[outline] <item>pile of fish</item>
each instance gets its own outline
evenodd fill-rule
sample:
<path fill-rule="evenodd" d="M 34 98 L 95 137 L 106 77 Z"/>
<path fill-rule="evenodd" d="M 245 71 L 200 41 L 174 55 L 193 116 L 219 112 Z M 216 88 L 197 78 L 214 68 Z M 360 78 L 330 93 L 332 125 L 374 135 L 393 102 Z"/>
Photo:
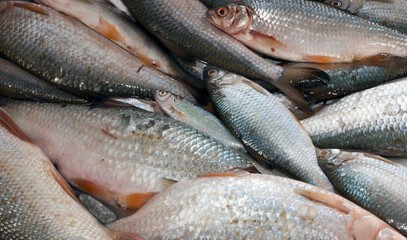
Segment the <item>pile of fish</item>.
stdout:
<path fill-rule="evenodd" d="M 407 167 L 403 160 L 407 155 L 407 0 L 212 0 L 60 0 L 12 1 L 0 1 L 0 239 L 136 240 L 143 239 L 407 239 Z"/>

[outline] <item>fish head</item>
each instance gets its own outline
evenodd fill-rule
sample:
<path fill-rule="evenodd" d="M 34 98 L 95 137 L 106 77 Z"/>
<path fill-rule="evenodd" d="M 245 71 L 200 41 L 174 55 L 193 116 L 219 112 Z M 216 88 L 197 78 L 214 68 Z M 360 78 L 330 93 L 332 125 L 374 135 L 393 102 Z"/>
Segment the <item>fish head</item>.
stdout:
<path fill-rule="evenodd" d="M 204 69 L 203 74 L 207 87 L 209 91 L 220 88 L 223 86 L 229 85 L 233 85 L 241 82 L 242 81 L 238 79 L 240 78 L 236 78 L 237 75 L 233 74 L 222 69 L 210 66 L 206 66 Z"/>
<path fill-rule="evenodd" d="M 360 156 L 361 153 L 357 152 L 349 152 L 338 149 L 318 149 L 317 152 L 318 158 L 318 162 L 321 168 L 325 171 L 335 167 L 341 165 L 345 162 L 350 161 L 356 159 Z"/>
<path fill-rule="evenodd" d="M 226 32 L 230 34 L 236 34 L 240 33 L 249 28 L 252 22 L 252 14 L 253 10 L 249 7 L 244 4 L 238 3 L 229 3 L 229 4 L 216 7 L 207 11 L 206 15 L 209 22 Z"/>
<path fill-rule="evenodd" d="M 325 0 L 324 3 L 331 6 L 353 14 L 357 12 L 359 9 L 363 7 L 364 1 L 365 0 Z"/>
<path fill-rule="evenodd" d="M 176 101 L 176 96 L 173 94 L 167 91 L 161 90 L 156 90 L 155 93 L 155 100 L 158 102 L 161 107 L 161 103 L 165 103 L 167 105 L 174 105 L 174 104 Z"/>

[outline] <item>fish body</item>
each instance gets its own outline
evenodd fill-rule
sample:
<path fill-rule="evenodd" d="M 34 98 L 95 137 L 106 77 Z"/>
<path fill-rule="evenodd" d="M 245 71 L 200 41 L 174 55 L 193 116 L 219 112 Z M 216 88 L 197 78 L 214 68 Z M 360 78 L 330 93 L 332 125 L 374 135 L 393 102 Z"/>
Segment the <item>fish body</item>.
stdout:
<path fill-rule="evenodd" d="M 41 78 L 78 95 L 91 95 L 117 97 L 136 97 L 152 99 L 154 95 L 154 91 L 158 89 L 165 90 L 181 95 L 192 101 L 195 101 L 189 90 L 182 84 L 152 68 L 146 67 L 144 63 L 128 52 L 108 39 L 84 25 L 78 21 L 47 7 L 38 4 L 18 2 L 0 2 L 0 53 L 9 59 Z"/>
<path fill-rule="evenodd" d="M 163 192 L 156 196 L 135 214 L 107 226 L 112 229 L 129 231 L 138 234 L 147 239 L 404 239 L 401 235 L 377 217 L 340 196 L 330 192 L 305 183 L 285 178 L 260 174 L 244 174 L 246 175 L 223 177 L 205 177 L 178 183 L 173 185 Z"/>
<path fill-rule="evenodd" d="M 325 3 L 326 4 L 331 6 L 353 14 L 359 11 L 364 5 L 366 1 L 366 0 L 316 0 L 316 1 Z"/>
<path fill-rule="evenodd" d="M 317 68 L 323 70 L 330 76 L 330 80 L 326 82 L 326 85 L 312 83 L 314 81 L 307 81 L 303 83 L 299 82 L 296 87 L 304 94 L 308 100 L 319 102 L 337 98 L 351 93 L 360 91 L 369 88 L 374 87 L 382 83 L 407 76 L 407 58 L 395 57 L 386 57 L 385 59 L 378 61 L 369 61 L 345 63 L 319 64 L 321 63 L 291 63 L 288 65 L 294 65 L 298 67 L 304 67 Z"/>
<path fill-rule="evenodd" d="M 145 32 L 141 28 L 141 26 L 107 2 L 103 0 L 38 0 L 36 1 L 77 19 L 86 25 L 108 38 L 127 50 L 131 53 L 136 56 L 148 67 L 152 67 L 173 78 L 179 80 L 186 78 L 186 74 L 180 69 L 176 63 L 172 61 L 166 52 L 158 46 L 157 42 Z"/>
<path fill-rule="evenodd" d="M 246 151 L 242 143 L 233 134 L 217 117 L 200 107 L 195 105 L 180 97 L 164 91 L 157 91 L 155 97 L 158 104 L 165 113 L 173 119 L 177 120 L 186 124 L 207 134 L 217 140 L 234 149 L 239 151 L 246 152 Z"/>
<path fill-rule="evenodd" d="M 1 201 L 0 216 L 0 233 L 1 239 L 15 240 L 20 239 L 36 239 L 40 240 L 47 239 L 53 240 L 62 239 L 84 239 L 107 240 L 119 239 L 101 225 L 77 202 L 73 199 L 74 195 L 68 184 L 64 181 L 50 161 L 40 149 L 11 119 L 1 108 L 0 110 L 0 197 Z M 139 238 L 119 238 L 121 239 L 137 239 Z"/>
<path fill-rule="evenodd" d="M 324 149 L 319 151 L 319 162 L 322 168 L 337 190 L 343 194 L 346 198 L 351 200 L 365 209 L 374 214 L 405 235 L 407 235 L 407 202 L 405 201 L 407 197 L 407 168 L 378 156 L 360 152 L 349 152 L 336 149 Z"/>
<path fill-rule="evenodd" d="M 288 61 L 328 63 L 337 62 L 351 62 L 357 60 L 365 60 L 373 58 L 385 53 L 402 57 L 407 57 L 407 36 L 398 32 L 361 18 L 352 15 L 318 2 L 302 0 L 245 0 L 237 3 L 233 2 L 226 5 L 222 5 L 207 11 L 208 20 L 213 24 L 231 35 L 253 49 L 267 55 Z"/>
<path fill-rule="evenodd" d="M 311 140 L 305 131 L 291 112 L 271 94 L 260 86 L 249 80 L 241 76 L 219 69 L 208 66 L 205 70 L 205 76 L 212 103 L 223 120 L 234 133 L 243 143 L 248 151 L 259 161 L 276 167 L 303 181 L 316 185 L 323 188 L 332 190 L 333 188 L 328 179 L 320 169 L 317 162 L 316 152 Z"/>
<path fill-rule="evenodd" d="M 301 121 L 301 123 L 314 142 L 315 146 L 323 148 L 358 149 L 386 156 L 407 156 L 407 132 L 406 128 L 407 124 L 407 80 L 404 78 L 393 82 L 385 84 L 346 96 L 334 103 L 326 106 L 320 111 L 314 115 Z"/>
<path fill-rule="evenodd" d="M 115 6 L 115 7 L 123 12 L 129 16 L 131 16 L 131 15 L 127 8 L 122 2 L 121 0 L 109 0 L 110 3 Z"/>
<path fill-rule="evenodd" d="M 282 91 L 298 104 L 307 105 L 302 96 L 291 84 L 306 76 L 312 75 L 322 79 L 329 78 L 324 72 L 316 69 L 300 69 L 290 68 L 286 69 L 273 63 L 269 62 L 256 54 L 232 37 L 213 26 L 206 19 L 205 14 L 208 8 L 203 4 L 196 0 L 188 0 L 184 1 L 172 0 L 142 0 L 138 1 L 126 0 L 123 2 L 138 21 L 157 37 L 176 54 L 185 58 L 191 57 L 200 59 L 212 65 L 217 66 L 242 75 L 252 79 L 257 79 L 270 83 Z"/>
<path fill-rule="evenodd" d="M 193 178 L 200 174 L 219 172 L 241 171 L 252 166 L 247 157 L 242 155 L 201 132 L 174 120 L 147 111 L 129 108 L 106 108 L 72 105 L 65 106 L 56 104 L 34 103 L 2 99 L 2 105 L 22 128 L 30 134 L 58 168 L 61 174 L 69 183 L 89 193 L 110 206 L 119 214 L 125 214 L 135 210 L 145 202 L 134 200 L 141 196 L 146 200 L 157 192 L 161 191 L 174 182 Z"/>
<path fill-rule="evenodd" d="M 31 74 L 24 69 L 4 59 L 0 58 L 0 95 L 6 96 L 19 99 L 33 100 L 37 100 L 49 102 L 70 103 L 83 103 L 87 101 L 66 92 L 46 82 Z"/>

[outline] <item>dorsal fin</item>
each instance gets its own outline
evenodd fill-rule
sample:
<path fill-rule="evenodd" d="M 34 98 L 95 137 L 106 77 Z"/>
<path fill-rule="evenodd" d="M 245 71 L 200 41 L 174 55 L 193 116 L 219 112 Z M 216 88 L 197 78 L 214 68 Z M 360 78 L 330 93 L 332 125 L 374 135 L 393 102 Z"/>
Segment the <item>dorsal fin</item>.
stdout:
<path fill-rule="evenodd" d="M 46 9 L 40 5 L 35 3 L 21 2 L 12 2 L 13 6 L 26 9 L 29 11 L 30 11 L 44 15 L 48 16 L 48 13 Z"/>
<path fill-rule="evenodd" d="M 20 139 L 26 142 L 33 144 L 35 144 L 34 140 L 21 129 L 10 116 L 10 115 L 1 108 L 0 109 L 0 125 L 4 127 L 6 129 L 11 133 Z"/>

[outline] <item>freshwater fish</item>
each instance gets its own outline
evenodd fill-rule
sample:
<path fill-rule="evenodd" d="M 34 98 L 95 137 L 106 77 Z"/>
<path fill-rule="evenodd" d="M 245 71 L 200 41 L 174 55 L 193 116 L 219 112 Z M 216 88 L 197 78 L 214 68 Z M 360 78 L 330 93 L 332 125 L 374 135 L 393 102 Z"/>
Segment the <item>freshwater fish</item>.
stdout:
<path fill-rule="evenodd" d="M 242 174 L 233 176 L 209 176 L 177 183 L 173 185 L 163 192 L 157 195 L 135 214 L 108 225 L 111 229 L 128 231 L 138 234 L 147 239 L 356 239 L 405 239 L 403 236 L 377 217 L 342 197 L 330 192 L 305 183 L 285 178 L 260 174 Z"/>
<path fill-rule="evenodd" d="M 125 240 L 131 240 L 141 239 L 134 235 L 109 231 L 97 222 L 76 199 L 71 189 L 42 151 L 26 133 L 20 128 L 16 124 L 5 111 L 0 108 L 0 197 L 1 201 L 0 216 L 0 233 L 1 239 L 15 240 L 20 239 L 80 239 L 111 240 L 116 239 Z"/>
<path fill-rule="evenodd" d="M 7 99 L 2 99 L 0 104 L 29 135 L 33 137 L 38 144 L 57 167 L 62 176 L 71 184 L 88 193 L 109 206 L 119 215 L 127 215 L 135 211 L 156 193 L 161 191 L 176 181 L 190 179 L 202 174 L 252 170 L 251 159 L 231 149 L 218 141 L 199 131 L 172 119 L 146 111 L 133 108 L 104 108 L 96 106 L 66 105 L 18 101 Z"/>
<path fill-rule="evenodd" d="M 330 78 L 323 72 L 317 69 L 301 68 L 285 68 L 269 62 L 256 54 L 246 47 L 241 43 L 222 31 L 211 25 L 206 19 L 205 14 L 208 8 L 197 0 L 187 0 L 183 1 L 173 0 L 141 0 L 137 1 L 125 0 L 123 2 L 127 7 L 135 18 L 145 27 L 156 36 L 170 49 L 176 54 L 184 58 L 197 58 L 211 64 L 245 76 L 252 79 L 257 79 L 270 83 L 282 91 L 295 102 L 304 107 L 309 106 L 299 91 L 292 86 L 293 83 L 302 79 L 307 76 L 313 76 L 319 78 L 323 81 Z"/>
<path fill-rule="evenodd" d="M 222 143 L 231 148 L 242 152 L 246 152 L 246 151 L 243 145 L 224 124 L 224 123 L 215 116 L 202 108 L 189 102 L 181 97 L 177 96 L 165 91 L 156 91 L 155 98 L 158 104 L 165 113 L 173 119 L 177 120 L 186 124 L 207 134 Z"/>
<path fill-rule="evenodd" d="M 405 183 L 407 182 L 407 168 L 379 156 L 358 152 L 349 152 L 337 149 L 323 149 L 318 151 L 320 165 L 323 170 L 337 190 L 344 196 L 380 218 L 386 222 L 391 226 L 406 236 L 407 236 L 407 187 Z"/>
<path fill-rule="evenodd" d="M 318 165 L 315 148 L 310 138 L 294 116 L 289 110 L 270 93 L 255 83 L 242 76 L 212 67 L 206 67 L 204 70 L 208 90 L 213 104 L 219 114 L 231 131 L 242 141 L 249 153 L 261 163 L 270 164 L 301 180 L 328 190 L 333 190 L 333 187 Z"/>
<path fill-rule="evenodd" d="M 303 0 L 244 0 L 237 3 L 233 2 L 208 10 L 207 17 L 210 22 L 251 48 L 264 54 L 281 59 L 298 62 L 311 62 L 324 63 L 362 61 L 374 59 L 378 62 L 381 58 L 381 54 L 388 54 L 403 57 L 407 57 L 407 35 L 400 33 L 359 17 L 351 15 L 340 10 L 327 6 L 322 3 Z"/>
<path fill-rule="evenodd" d="M 12 1 L 14 2 L 0 2 L 0 53 L 10 60 L 16 63 L 41 78 L 77 95 L 91 95 L 115 97 L 137 97 L 149 99 L 153 99 L 155 90 L 167 90 L 184 97 L 191 101 L 195 101 L 189 90 L 182 84 L 152 68 L 148 67 L 136 57 L 108 39 L 84 25 L 78 21 L 52 9 L 38 4 Z"/>
<path fill-rule="evenodd" d="M 301 123 L 314 142 L 315 146 L 322 148 L 329 148 L 352 149 L 362 150 L 384 156 L 407 156 L 407 79 L 403 78 L 399 80 L 345 96 L 334 103 L 326 106 L 314 115 L 301 121 Z"/>
<path fill-rule="evenodd" d="M 0 57 L 0 95 L 6 96 L 19 99 L 33 100 L 37 100 L 49 102 L 70 103 L 84 103 L 87 101 L 78 97 L 68 93 L 54 86 L 31 74 L 24 69 Z"/>

